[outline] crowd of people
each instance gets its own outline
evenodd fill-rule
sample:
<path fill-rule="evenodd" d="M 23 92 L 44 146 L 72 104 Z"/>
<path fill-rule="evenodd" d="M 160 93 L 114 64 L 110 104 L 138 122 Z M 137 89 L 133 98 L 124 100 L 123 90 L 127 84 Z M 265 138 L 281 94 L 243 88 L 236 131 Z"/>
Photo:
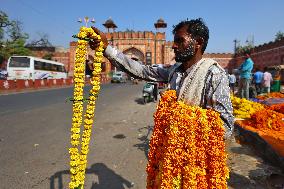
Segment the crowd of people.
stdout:
<path fill-rule="evenodd" d="M 245 99 L 253 98 L 258 95 L 265 93 L 270 93 L 271 91 L 271 87 L 273 83 L 278 83 L 276 86 L 278 87 L 273 90 L 279 92 L 280 90 L 280 83 L 281 75 L 279 70 L 275 70 L 273 76 L 272 75 L 269 71 L 268 67 L 261 69 L 257 67 L 254 68 L 254 63 L 250 56 L 250 52 L 248 51 L 243 55 L 245 55 L 245 59 L 243 63 L 241 65 L 238 70 L 239 76 L 237 79 L 236 75 L 232 71 L 228 73 L 229 85 L 232 93 L 235 94 L 241 98 L 247 98 Z M 236 87 L 238 87 L 238 90 L 236 90 Z"/>

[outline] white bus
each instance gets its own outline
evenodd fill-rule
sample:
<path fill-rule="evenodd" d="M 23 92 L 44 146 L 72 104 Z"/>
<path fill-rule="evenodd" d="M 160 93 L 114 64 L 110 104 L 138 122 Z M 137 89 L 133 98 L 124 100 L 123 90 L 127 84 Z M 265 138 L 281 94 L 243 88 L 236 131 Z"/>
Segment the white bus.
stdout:
<path fill-rule="evenodd" d="M 56 79 L 67 78 L 67 73 L 65 69 L 64 65 L 65 64 L 54 61 L 42 59 L 30 56 L 12 56 L 8 59 L 7 68 L 8 75 L 7 79 L 9 80 L 20 79 L 33 79 L 31 80 L 40 79 Z"/>

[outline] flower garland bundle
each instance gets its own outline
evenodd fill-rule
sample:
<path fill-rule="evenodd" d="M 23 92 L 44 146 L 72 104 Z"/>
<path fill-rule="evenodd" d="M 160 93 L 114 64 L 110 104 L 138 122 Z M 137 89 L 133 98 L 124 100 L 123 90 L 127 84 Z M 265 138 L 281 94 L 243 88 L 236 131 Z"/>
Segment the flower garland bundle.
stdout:
<path fill-rule="evenodd" d="M 150 143 L 149 162 L 147 166 L 147 189 L 170 189 L 193 188 L 199 189 L 216 188 L 227 188 L 227 180 L 229 176 L 229 170 L 226 165 L 227 156 L 225 150 L 223 123 L 218 114 L 212 110 L 206 110 L 196 106 L 189 106 L 180 101 L 177 101 L 176 91 L 170 90 L 164 93 L 159 103 L 156 113 L 154 114 L 155 122 L 154 131 Z"/>
<path fill-rule="evenodd" d="M 280 131 L 281 128 L 284 128 L 284 121 L 283 123 L 284 118 L 284 114 L 268 109 L 264 109 L 262 110 L 257 112 L 252 115 L 250 120 L 247 121 L 247 125 L 257 129 L 260 130 L 269 130 L 271 129 L 276 131 Z"/>
<path fill-rule="evenodd" d="M 279 92 L 271 92 L 273 93 L 269 93 L 265 95 L 260 95 L 256 97 L 257 99 L 264 100 L 268 98 L 284 98 L 284 94 L 283 94 Z"/>
<path fill-rule="evenodd" d="M 273 110 L 280 113 L 284 114 L 284 103 L 280 103 L 282 104 L 277 104 L 269 106 L 269 109 Z"/>
<path fill-rule="evenodd" d="M 265 106 L 259 103 L 250 101 L 244 98 L 240 98 L 233 96 L 231 96 L 231 99 L 233 107 L 233 113 L 235 117 L 240 118 L 247 119 L 251 118 L 251 115 L 260 110 L 264 109 L 265 107 Z"/>
<path fill-rule="evenodd" d="M 101 42 L 99 47 L 95 51 L 95 57 L 93 65 L 94 69 L 91 80 L 92 88 L 89 93 L 89 97 L 85 115 L 84 114 L 85 119 L 83 123 L 84 127 L 81 137 L 81 130 L 83 110 L 83 92 L 85 76 L 85 66 L 87 51 L 88 42 L 84 39 L 88 37 L 100 39 L 100 36 L 95 33 L 92 28 L 81 27 L 80 31 L 76 36 L 81 40 L 78 40 L 78 45 L 76 51 L 75 63 L 74 70 L 74 88 L 73 109 L 73 113 L 71 133 L 71 143 L 72 147 L 69 149 L 70 157 L 70 166 L 71 180 L 68 187 L 72 189 L 77 188 L 83 188 L 84 184 L 85 176 L 85 172 L 87 164 L 87 156 L 89 149 L 89 145 L 94 115 L 95 107 L 95 102 L 100 89 L 100 82 L 101 64 L 103 57 L 103 42 Z"/>

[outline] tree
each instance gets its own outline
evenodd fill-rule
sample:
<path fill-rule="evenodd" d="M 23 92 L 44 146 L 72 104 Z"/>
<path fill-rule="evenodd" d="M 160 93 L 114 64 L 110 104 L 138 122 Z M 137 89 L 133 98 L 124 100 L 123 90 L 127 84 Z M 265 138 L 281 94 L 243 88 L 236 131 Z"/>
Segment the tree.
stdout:
<path fill-rule="evenodd" d="M 242 46 L 238 46 L 236 49 L 236 54 L 241 55 L 242 55 L 246 52 L 249 52 L 254 48 L 253 45 L 249 44 L 249 45 Z"/>
<path fill-rule="evenodd" d="M 276 41 L 280 40 L 284 38 L 284 33 L 280 31 L 278 31 L 275 36 L 275 41 Z"/>
<path fill-rule="evenodd" d="M 6 13 L 2 11 L 0 11 L 0 40 L 3 40 L 4 36 L 4 28 L 6 28 L 6 27 L 11 25 L 11 24 Z"/>
<path fill-rule="evenodd" d="M 10 56 L 15 55 L 30 55 L 31 53 L 25 46 L 26 42 L 28 38 L 28 34 L 24 33 L 22 30 L 22 24 L 20 21 L 14 20 L 10 20 L 6 13 L 2 11 L 0 11 L 0 59 L 2 59 L 1 64 L 3 60 L 7 60 Z"/>
<path fill-rule="evenodd" d="M 30 47 L 53 47 L 51 43 L 49 42 L 49 38 L 48 34 L 44 33 L 37 33 L 39 37 L 39 39 L 33 40 L 25 46 Z"/>

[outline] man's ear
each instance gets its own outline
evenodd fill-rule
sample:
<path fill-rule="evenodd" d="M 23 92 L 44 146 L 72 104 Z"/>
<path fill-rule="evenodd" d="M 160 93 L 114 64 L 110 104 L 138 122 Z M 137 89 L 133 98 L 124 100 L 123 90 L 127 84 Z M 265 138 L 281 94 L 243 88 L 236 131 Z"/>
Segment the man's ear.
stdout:
<path fill-rule="evenodd" d="M 199 38 L 195 41 L 198 42 L 196 44 L 196 48 L 201 49 L 202 48 L 204 43 L 204 39 L 203 38 Z"/>

